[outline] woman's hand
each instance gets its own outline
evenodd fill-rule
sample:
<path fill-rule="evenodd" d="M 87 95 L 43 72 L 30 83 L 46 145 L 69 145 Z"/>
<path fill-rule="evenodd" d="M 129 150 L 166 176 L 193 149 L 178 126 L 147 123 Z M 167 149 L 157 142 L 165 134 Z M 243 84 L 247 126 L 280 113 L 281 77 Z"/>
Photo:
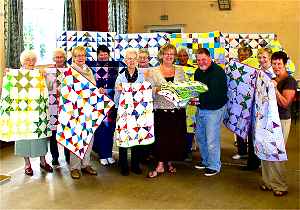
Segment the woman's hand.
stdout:
<path fill-rule="evenodd" d="M 7 75 L 6 74 L 9 72 L 9 68 L 5 68 L 3 71 L 3 77 Z"/>
<path fill-rule="evenodd" d="M 105 89 L 101 87 L 99 89 L 99 93 L 102 94 L 104 94 L 105 93 Z"/>
<path fill-rule="evenodd" d="M 116 87 L 117 92 L 118 91 L 122 91 L 122 85 L 121 84 L 117 84 Z"/>
<path fill-rule="evenodd" d="M 276 80 L 272 80 L 274 86 L 276 89 L 278 82 Z"/>

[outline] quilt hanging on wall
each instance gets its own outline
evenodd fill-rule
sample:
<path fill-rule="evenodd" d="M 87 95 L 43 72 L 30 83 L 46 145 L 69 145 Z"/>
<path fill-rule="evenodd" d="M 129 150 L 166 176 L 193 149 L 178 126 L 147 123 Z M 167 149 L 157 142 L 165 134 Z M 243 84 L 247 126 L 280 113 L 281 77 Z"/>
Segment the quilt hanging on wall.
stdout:
<path fill-rule="evenodd" d="M 135 48 L 139 49 L 142 48 L 146 48 L 149 52 L 149 64 L 153 67 L 159 65 L 159 61 L 157 57 L 160 47 L 168 43 L 167 33 L 137 33 L 135 34 L 117 34 L 115 37 L 115 60 L 123 61 L 124 59 L 126 48 Z"/>
<path fill-rule="evenodd" d="M 122 90 L 119 101 L 119 105 L 117 114 L 116 127 L 114 136 L 117 146 L 126 148 L 138 145 L 146 145 L 154 143 L 154 122 L 153 105 L 152 90 L 151 85 L 148 81 L 143 83 L 122 83 L 123 90 Z"/>
<path fill-rule="evenodd" d="M 256 77 L 257 71 L 256 69 L 232 60 L 228 65 L 225 70 L 227 75 L 228 96 L 228 100 L 226 108 L 224 114 L 224 125 L 236 134 L 246 140 L 251 123 L 251 116 L 254 98 L 254 93 L 256 81 Z"/>
<path fill-rule="evenodd" d="M 60 48 L 63 48 L 67 54 L 67 63 L 70 64 L 72 63 L 72 56 L 71 52 L 73 48 L 79 45 L 86 47 L 86 60 L 89 61 L 97 61 L 97 49 L 99 45 L 106 45 L 109 49 L 111 53 L 110 54 L 111 57 L 114 58 L 114 38 L 116 34 L 115 32 L 101 32 L 79 31 L 64 31 L 57 39 L 56 45 Z"/>
<path fill-rule="evenodd" d="M 48 102 L 49 98 L 44 75 L 37 69 L 32 70 L 20 69 L 9 69 L 9 71 L 3 79 L 0 112 L 0 139 L 4 141 L 13 141 L 29 139 L 36 139 L 48 137 L 52 135 L 51 131 L 49 127 Z"/>
<path fill-rule="evenodd" d="M 220 66 L 224 67 L 225 61 L 225 52 L 223 47 L 221 44 L 220 36 L 220 32 L 218 31 L 213 31 L 215 32 L 199 33 L 173 33 L 168 35 L 169 40 L 170 38 L 170 43 L 174 45 L 177 49 L 177 50 L 181 48 L 186 48 L 188 52 L 190 58 L 190 62 L 192 63 L 196 63 L 196 53 L 199 48 L 206 48 L 209 50 L 211 57 L 216 63 L 222 65 Z"/>
<path fill-rule="evenodd" d="M 58 142 L 67 148 L 81 159 L 83 159 L 92 137 L 95 131 L 105 117 L 107 112 L 109 111 L 114 104 L 106 95 L 100 94 L 98 88 L 91 83 L 79 73 L 71 68 L 64 72 L 64 78 L 61 85 L 61 93 L 59 103 L 57 133 L 56 138 Z"/>
<path fill-rule="evenodd" d="M 285 148 L 284 140 L 279 116 L 275 91 L 273 84 L 269 78 L 265 73 L 260 71 L 257 75 L 256 89 L 255 94 L 254 118 L 253 127 L 254 138 L 253 141 L 254 145 L 255 153 L 261 160 L 274 161 L 282 161 L 287 160 L 287 156 Z"/>
<path fill-rule="evenodd" d="M 226 63 L 230 62 L 232 58 L 237 58 L 238 52 L 237 54 L 238 48 L 242 47 L 243 44 L 247 46 L 251 47 L 252 50 L 254 55 L 257 55 L 257 52 L 258 48 L 266 47 L 275 38 L 275 34 L 273 33 L 264 34 L 250 33 L 221 33 L 221 37 L 225 50 L 225 59 Z"/>

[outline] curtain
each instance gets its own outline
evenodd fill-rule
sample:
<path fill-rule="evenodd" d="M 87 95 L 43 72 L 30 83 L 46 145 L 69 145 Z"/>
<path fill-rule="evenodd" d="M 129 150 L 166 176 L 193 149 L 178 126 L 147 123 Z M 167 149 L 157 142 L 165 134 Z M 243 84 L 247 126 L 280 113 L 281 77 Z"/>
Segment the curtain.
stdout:
<path fill-rule="evenodd" d="M 128 10 L 129 0 L 108 0 L 108 25 L 109 31 L 114 32 L 121 34 L 129 32 L 128 31 Z"/>
<path fill-rule="evenodd" d="M 64 3 L 64 15 L 63 22 L 64 30 L 75 30 L 77 29 L 76 24 L 76 19 L 75 4 L 74 0 L 65 0 Z"/>
<path fill-rule="evenodd" d="M 106 0 L 81 0 L 81 4 L 82 24 L 82 30 L 85 31 L 94 31 L 107 32 L 108 30 L 108 1 Z"/>
<path fill-rule="evenodd" d="M 23 0 L 5 0 L 4 3 L 4 34 L 5 54 L 6 66 L 12 68 L 19 68 L 20 66 L 20 55 L 23 50 L 24 50 L 23 37 Z"/>

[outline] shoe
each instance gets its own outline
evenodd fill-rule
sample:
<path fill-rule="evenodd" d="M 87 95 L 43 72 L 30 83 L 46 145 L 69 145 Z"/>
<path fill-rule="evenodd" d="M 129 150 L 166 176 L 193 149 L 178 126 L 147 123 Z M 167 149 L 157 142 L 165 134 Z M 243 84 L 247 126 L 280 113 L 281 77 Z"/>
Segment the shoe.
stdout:
<path fill-rule="evenodd" d="M 87 167 L 81 169 L 82 172 L 90 175 L 97 175 L 97 171 L 92 168 L 91 166 L 87 166 Z"/>
<path fill-rule="evenodd" d="M 107 160 L 108 159 L 100 159 L 100 164 L 104 166 L 107 166 L 109 164 Z"/>
<path fill-rule="evenodd" d="M 29 176 L 33 176 L 33 171 L 30 165 L 29 167 L 25 168 L 25 174 Z"/>
<path fill-rule="evenodd" d="M 261 186 L 260 184 L 260 189 L 263 191 L 272 191 L 272 189 L 268 187 L 264 184 L 262 184 Z"/>
<path fill-rule="evenodd" d="M 191 162 L 192 160 L 192 152 L 188 153 L 186 158 L 183 160 L 186 162 Z"/>
<path fill-rule="evenodd" d="M 142 174 L 142 170 L 139 168 L 132 168 L 131 171 L 136 174 Z"/>
<path fill-rule="evenodd" d="M 207 176 L 212 176 L 218 174 L 219 172 L 215 170 L 207 168 L 205 168 L 205 172 L 204 175 Z"/>
<path fill-rule="evenodd" d="M 79 170 L 77 169 L 73 169 L 75 170 L 71 170 L 71 177 L 74 179 L 80 179 L 81 175 Z"/>
<path fill-rule="evenodd" d="M 110 158 L 107 158 L 108 163 L 111 165 L 115 164 L 116 162 L 112 157 L 108 157 Z"/>
<path fill-rule="evenodd" d="M 242 155 L 236 154 L 232 156 L 232 159 L 236 160 L 243 159 L 247 159 L 248 157 L 248 155 Z"/>
<path fill-rule="evenodd" d="M 176 173 L 176 168 L 171 165 L 169 165 L 168 168 L 168 173 L 171 174 L 171 175 Z"/>
<path fill-rule="evenodd" d="M 121 169 L 120 173 L 121 173 L 122 176 L 128 176 L 129 174 L 129 170 L 127 169 Z"/>
<path fill-rule="evenodd" d="M 277 197 L 283 196 L 289 193 L 287 192 L 289 191 L 282 191 L 274 190 L 273 193 L 274 196 L 279 196 Z"/>
<path fill-rule="evenodd" d="M 60 164 L 58 160 L 57 159 L 53 159 L 52 162 L 52 166 L 59 166 Z"/>
<path fill-rule="evenodd" d="M 200 163 L 194 166 L 196 169 L 202 170 L 206 168 L 206 166 L 204 164 Z"/>
<path fill-rule="evenodd" d="M 53 168 L 47 163 L 45 161 L 45 164 L 41 164 L 40 162 L 40 168 L 41 168 L 47 172 L 52 173 L 53 172 Z"/>

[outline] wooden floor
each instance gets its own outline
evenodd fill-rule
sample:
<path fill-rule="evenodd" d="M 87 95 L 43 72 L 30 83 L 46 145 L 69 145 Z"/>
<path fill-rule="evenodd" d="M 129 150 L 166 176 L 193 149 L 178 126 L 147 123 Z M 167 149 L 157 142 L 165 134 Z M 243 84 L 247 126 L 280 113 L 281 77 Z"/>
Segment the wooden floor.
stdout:
<path fill-rule="evenodd" d="M 287 163 L 287 179 L 289 187 L 289 194 L 284 197 L 276 197 L 270 192 L 264 192 L 259 189 L 261 171 L 240 171 L 239 165 L 245 165 L 244 161 L 235 161 L 231 159 L 236 149 L 233 144 L 233 136 L 226 128 L 222 128 L 222 172 L 214 177 L 204 177 L 203 172 L 192 168 L 199 157 L 198 151 L 194 153 L 194 161 L 190 163 L 182 162 L 176 163 L 177 173 L 174 177 L 166 174 L 155 179 L 146 179 L 146 169 L 142 175 L 130 174 L 127 178 L 120 175 L 117 166 L 106 168 L 101 166 L 97 161 L 93 161 L 93 166 L 98 170 L 98 176 L 84 176 L 79 180 L 74 180 L 70 177 L 68 167 L 61 157 L 61 166 L 55 169 L 54 173 L 48 174 L 40 171 L 38 158 L 34 159 L 33 163 L 34 177 L 24 175 L 22 158 L 14 156 L 12 147 L 1 148 L 0 165 L 1 174 L 8 174 L 12 176 L 10 180 L 0 184 L 0 209 L 7 209 L 122 209 L 300 209 L 299 179 L 300 171 L 300 149 L 299 124 L 293 123 L 287 147 L 289 159 Z"/>

